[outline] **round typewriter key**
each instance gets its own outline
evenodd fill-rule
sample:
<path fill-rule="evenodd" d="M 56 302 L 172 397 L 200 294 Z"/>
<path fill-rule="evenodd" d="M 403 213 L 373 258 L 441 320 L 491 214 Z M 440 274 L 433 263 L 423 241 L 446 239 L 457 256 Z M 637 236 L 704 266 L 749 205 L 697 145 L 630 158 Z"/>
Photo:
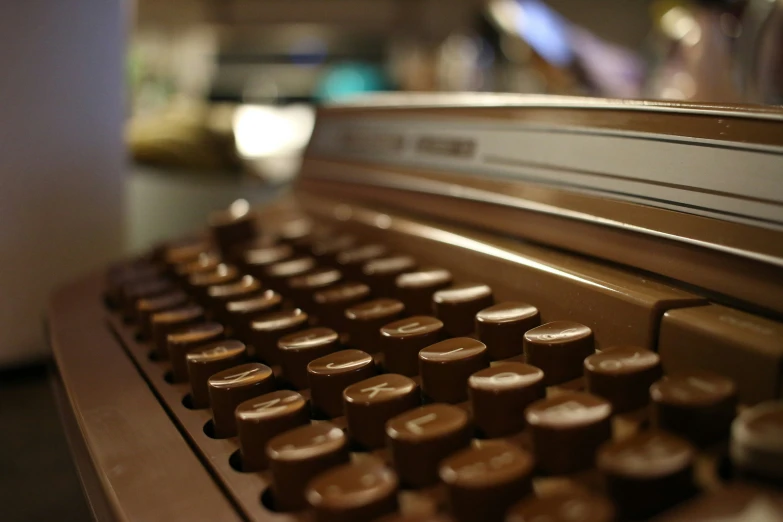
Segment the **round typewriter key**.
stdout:
<path fill-rule="evenodd" d="M 278 343 L 278 350 L 284 377 L 297 389 L 303 389 L 309 386 L 307 370 L 307 365 L 313 360 L 330 354 L 340 350 L 339 337 L 335 331 L 329 328 L 317 327 L 304 330 L 281 337 Z"/>
<path fill-rule="evenodd" d="M 783 478 L 783 401 L 769 401 L 755 406 L 745 411 L 733 421 L 731 428 L 731 445 L 730 450 L 732 461 L 741 469 L 756 475 L 779 480 Z"/>
<path fill-rule="evenodd" d="M 175 266 L 174 271 L 175 275 L 179 281 L 188 281 L 191 275 L 198 273 L 212 272 L 219 266 L 222 261 L 220 255 L 215 252 L 208 251 L 201 253 L 193 260 Z"/>
<path fill-rule="evenodd" d="M 248 249 L 244 254 L 242 264 L 245 269 L 252 275 L 260 278 L 264 276 L 266 268 L 276 263 L 283 261 L 292 257 L 294 253 L 293 247 L 283 244 L 279 245 Z"/>
<path fill-rule="evenodd" d="M 583 365 L 585 358 L 594 353 L 593 334 L 591 329 L 579 323 L 568 321 L 555 321 L 533 328 L 524 334 L 524 351 L 526 362 L 543 370 L 545 386 L 550 386 L 563 383 L 583 376 Z"/>
<path fill-rule="evenodd" d="M 307 274 L 316 268 L 316 261 L 311 257 L 298 257 L 269 265 L 265 270 L 262 279 L 267 283 L 269 287 L 281 292 L 287 291 L 287 286 L 286 281 L 291 278 Z"/>
<path fill-rule="evenodd" d="M 426 315 L 432 314 L 432 297 L 435 292 L 449 286 L 452 282 L 452 274 L 447 270 L 439 268 L 428 268 L 402 274 L 395 279 L 395 294 L 405 305 L 409 314 Z"/>
<path fill-rule="evenodd" d="M 208 220 L 214 239 L 224 256 L 230 254 L 233 246 L 250 241 L 257 235 L 257 225 L 258 215 L 250 209 L 248 202 L 240 198 L 230 205 L 228 209 L 211 213 Z"/>
<path fill-rule="evenodd" d="M 302 243 L 306 240 L 311 238 L 318 232 L 310 219 L 297 217 L 281 224 L 276 230 L 276 232 L 281 241 L 293 244 L 298 242 Z"/>
<path fill-rule="evenodd" d="M 533 461 L 532 455 L 505 442 L 494 441 L 464 449 L 441 461 L 439 472 L 440 477 L 447 487 L 450 510 L 459 522 L 503 522 L 505 512 L 516 502 L 532 492 L 532 483 Z"/>
<path fill-rule="evenodd" d="M 226 258 L 246 270 L 245 260 L 245 256 L 248 251 L 272 247 L 277 246 L 278 240 L 277 236 L 271 233 L 263 233 L 250 240 L 236 244 L 231 246 L 230 253 Z"/>
<path fill-rule="evenodd" d="M 207 294 L 208 288 L 215 285 L 221 285 L 231 283 L 240 279 L 242 275 L 236 266 L 221 263 L 213 270 L 209 272 L 194 273 L 188 278 L 188 283 L 196 300 L 205 305 L 208 299 Z"/>
<path fill-rule="evenodd" d="M 153 297 L 143 298 L 137 301 L 136 307 L 137 311 L 139 332 L 143 339 L 149 339 L 152 334 L 152 326 L 151 319 L 154 314 L 180 307 L 185 305 L 188 300 L 187 294 L 180 290 L 173 290 L 173 291 Z"/>
<path fill-rule="evenodd" d="M 362 268 L 365 263 L 371 260 L 384 256 L 388 254 L 388 249 L 384 245 L 374 244 L 370 244 L 352 248 L 339 252 L 336 257 L 336 264 L 348 277 L 355 278 L 360 278 L 362 275 Z"/>
<path fill-rule="evenodd" d="M 244 344 L 235 340 L 224 340 L 204 345 L 190 351 L 186 356 L 186 361 L 191 392 L 192 406 L 197 409 L 209 407 L 209 399 L 208 380 L 215 373 L 228 369 L 244 362 L 246 358 L 246 348 Z"/>
<path fill-rule="evenodd" d="M 235 410 L 238 405 L 245 401 L 273 391 L 275 387 L 274 377 L 272 371 L 268 366 L 258 363 L 248 363 L 224 370 L 212 375 L 208 380 L 208 389 L 210 404 L 213 413 L 214 431 L 216 437 L 221 438 L 231 437 L 237 435 L 237 428 L 235 420 Z"/>
<path fill-rule="evenodd" d="M 362 279 L 366 281 L 377 295 L 389 297 L 395 295 L 395 282 L 398 276 L 401 274 L 415 270 L 417 264 L 415 259 L 409 256 L 401 255 L 383 257 L 371 260 L 364 264 L 362 268 Z"/>
<path fill-rule="evenodd" d="M 681 500 L 693 493 L 693 466 L 695 453 L 691 445 L 678 437 L 658 431 L 640 433 L 618 442 L 610 442 L 602 446 L 597 453 L 596 464 L 599 470 L 605 475 L 608 493 L 617 506 L 622 517 L 632 519 L 647 518 Z"/>
<path fill-rule="evenodd" d="M 523 430 L 525 426 L 524 410 L 531 403 L 545 397 L 545 388 L 543 384 L 543 372 L 538 368 L 518 362 L 507 362 L 475 372 L 468 380 L 468 388 L 475 424 L 485 437 L 494 438 L 509 435 Z"/>
<path fill-rule="evenodd" d="M 537 308 L 529 304 L 518 302 L 502 302 L 479 311 L 476 315 L 476 330 L 478 337 L 487 347 L 488 353 L 491 360 L 498 360 L 513 357 L 521 354 L 523 350 L 524 333 L 540 325 L 540 316 Z"/>
<path fill-rule="evenodd" d="M 438 480 L 438 465 L 445 457 L 469 445 L 471 437 L 471 427 L 466 413 L 460 408 L 445 404 L 431 404 L 408 411 L 389 420 L 386 425 L 387 444 L 390 450 L 393 465 L 403 483 L 412 487 L 423 487 L 435 484 Z"/>
<path fill-rule="evenodd" d="M 421 376 L 422 390 L 425 396 L 434 402 L 458 403 L 467 400 L 468 396 L 467 385 L 468 378 L 474 373 L 489 366 L 485 345 L 475 339 L 464 337 L 459 337 L 439 342 L 422 349 L 419 353 L 419 371 Z"/>
<path fill-rule="evenodd" d="M 383 374 L 356 383 L 346 388 L 343 392 L 344 408 L 349 434 L 352 440 L 369 449 L 375 449 L 382 448 L 385 443 L 385 425 L 388 420 L 404 412 L 420 405 L 419 389 L 415 382 L 409 378 L 398 374 Z"/>
<path fill-rule="evenodd" d="M 228 313 L 226 309 L 226 304 L 233 301 L 245 299 L 253 297 L 263 292 L 262 286 L 258 280 L 252 276 L 245 275 L 236 282 L 208 287 L 207 292 L 207 297 L 208 305 L 211 311 L 211 316 L 217 320 L 225 323 L 228 319 Z"/>
<path fill-rule="evenodd" d="M 591 355 L 584 359 L 583 365 L 587 391 L 596 395 L 606 398 L 612 405 L 613 413 L 620 413 L 641 408 L 649 403 L 650 387 L 662 374 L 659 355 L 647 349 L 635 347 L 615 347 Z"/>
<path fill-rule="evenodd" d="M 737 388 L 732 380 L 710 372 L 700 371 L 668 376 L 653 384 L 649 389 L 649 394 L 652 400 L 652 413 L 653 423 L 659 428 L 683 437 L 698 445 L 704 445 L 728 438 L 731 423 L 735 416 L 737 404 Z"/>
<path fill-rule="evenodd" d="M 322 324 L 333 328 L 338 331 L 343 331 L 346 320 L 344 313 L 349 306 L 364 300 L 370 295 L 370 288 L 365 284 L 353 282 L 346 282 L 315 293 L 313 298 L 317 308 L 319 317 Z"/>
<path fill-rule="evenodd" d="M 138 302 L 142 299 L 156 297 L 176 290 L 174 284 L 168 279 L 161 277 L 153 277 L 155 278 L 134 281 L 127 283 L 123 286 L 122 294 L 123 314 L 125 318 L 130 320 L 134 319 L 138 320 L 137 309 Z"/>
<path fill-rule="evenodd" d="M 276 292 L 272 290 L 267 290 L 255 297 L 228 302 L 225 306 L 227 314 L 226 323 L 231 330 L 234 336 L 246 341 L 249 337 L 250 325 L 252 319 L 259 317 L 278 310 L 282 304 L 282 297 Z"/>
<path fill-rule="evenodd" d="M 525 418 L 531 430 L 534 453 L 538 467 L 550 474 L 562 474 L 581 470 L 593 466 L 597 446 L 611 438 L 611 406 L 609 402 L 597 396 L 579 392 L 572 392 L 534 402 L 525 411 Z"/>
<path fill-rule="evenodd" d="M 197 259 L 201 253 L 212 251 L 214 247 L 208 242 L 200 238 L 191 238 L 173 243 L 167 246 L 164 251 L 163 256 L 164 261 L 167 265 L 174 266 L 189 262 Z"/>
<path fill-rule="evenodd" d="M 312 405 L 315 412 L 330 418 L 338 417 L 343 415 L 343 405 L 342 392 L 347 386 L 376 375 L 376 370 L 373 358 L 365 352 L 358 350 L 351 349 L 339 351 L 311 361 L 307 366 L 308 379 L 310 384 Z"/>
<path fill-rule="evenodd" d="M 309 315 L 300 309 L 284 311 L 272 313 L 256 318 L 251 321 L 248 340 L 255 350 L 255 355 L 271 364 L 280 364 L 280 355 L 277 345 L 279 341 L 283 336 L 293 333 L 306 327 L 309 320 Z"/>
<path fill-rule="evenodd" d="M 380 329 L 385 325 L 400 318 L 404 310 L 404 304 L 396 299 L 380 298 L 358 304 L 347 308 L 345 312 L 346 322 L 346 329 L 350 336 L 349 344 L 353 347 L 372 353 L 380 352 Z"/>
<path fill-rule="evenodd" d="M 615 511 L 613 505 L 607 499 L 581 492 L 563 492 L 543 497 L 531 497 L 518 503 L 509 511 L 505 521 L 510 522 L 615 522 Z"/>
<path fill-rule="evenodd" d="M 357 241 L 355 237 L 348 235 L 341 235 L 334 237 L 327 237 L 314 241 L 311 247 L 311 254 L 320 261 L 329 264 L 334 264 L 337 256 L 340 252 L 353 247 Z"/>
<path fill-rule="evenodd" d="M 304 308 L 308 309 L 314 305 L 313 296 L 316 292 L 330 287 L 338 282 L 342 279 L 342 273 L 338 270 L 333 268 L 324 267 L 315 269 L 307 274 L 291 278 L 286 282 L 292 298 L 296 304 Z"/>
<path fill-rule="evenodd" d="M 167 338 L 169 334 L 189 326 L 206 321 L 203 308 L 197 305 L 187 305 L 154 314 L 151 319 L 153 348 L 155 356 L 160 360 L 168 358 L 167 345 Z"/>
<path fill-rule="evenodd" d="M 413 376 L 418 374 L 419 368 L 418 354 L 420 350 L 441 340 L 443 331 L 443 323 L 434 317 L 426 316 L 415 316 L 387 324 L 380 329 L 380 346 L 384 356 L 384 366 L 387 371 L 404 375 Z"/>
<path fill-rule="evenodd" d="M 308 485 L 306 492 L 307 501 L 314 511 L 315 522 L 365 522 L 397 510 L 397 491 L 398 481 L 395 473 L 378 462 L 369 462 L 346 464 L 324 472 L 312 480 Z"/>
<path fill-rule="evenodd" d="M 202 345 L 222 339 L 225 330 L 221 324 L 213 322 L 207 322 L 190 326 L 172 333 L 167 336 L 167 350 L 172 368 L 172 376 L 174 382 L 186 382 L 188 379 L 186 356 L 189 351 Z"/>
<path fill-rule="evenodd" d="M 434 313 L 444 323 L 444 329 L 449 335 L 456 336 L 468 335 L 474 330 L 475 316 L 479 311 L 492 305 L 494 300 L 492 290 L 488 285 L 477 283 L 463 283 L 435 292 L 432 298 Z"/>
<path fill-rule="evenodd" d="M 121 306 L 123 297 L 123 290 L 126 285 L 133 283 L 157 278 L 162 276 L 163 272 L 160 267 L 151 265 L 145 263 L 135 264 L 114 266 L 109 269 L 106 278 L 106 294 L 113 306 Z"/>
<path fill-rule="evenodd" d="M 242 464 L 242 470 L 247 472 L 261 470 L 267 466 L 266 445 L 272 438 L 291 429 L 309 424 L 309 413 L 306 400 L 298 393 L 290 390 L 278 390 L 247 400 L 236 407 L 235 414 Z"/>
<path fill-rule="evenodd" d="M 713 492 L 705 494 L 674 509 L 654 519 L 657 522 L 774 522 L 783 521 L 783 496 L 776 490 L 763 488 L 747 483 L 734 483 L 721 487 Z"/>
<path fill-rule="evenodd" d="M 347 440 L 342 430 L 328 422 L 321 422 L 296 428 L 276 436 L 269 441 L 266 451 L 272 476 L 272 490 L 276 509 L 283 511 L 295 511 L 306 507 L 305 494 L 306 484 L 317 475 L 333 467 L 350 461 Z"/>

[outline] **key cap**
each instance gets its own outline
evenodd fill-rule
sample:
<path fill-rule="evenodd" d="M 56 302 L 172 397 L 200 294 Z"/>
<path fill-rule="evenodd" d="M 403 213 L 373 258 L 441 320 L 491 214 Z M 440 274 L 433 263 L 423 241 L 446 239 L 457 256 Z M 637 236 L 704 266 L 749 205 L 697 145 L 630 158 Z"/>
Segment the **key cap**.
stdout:
<path fill-rule="evenodd" d="M 297 257 L 269 265 L 265 270 L 261 279 L 271 288 L 280 292 L 284 292 L 288 290 L 286 282 L 291 278 L 304 275 L 309 273 L 317 267 L 315 259 L 311 257 Z"/>
<path fill-rule="evenodd" d="M 106 280 L 106 296 L 112 307 L 121 307 L 123 303 L 123 290 L 125 286 L 133 283 L 158 278 L 164 275 L 162 268 L 147 263 L 133 264 L 122 264 L 111 268 L 107 271 Z"/>
<path fill-rule="evenodd" d="M 209 215 L 208 222 L 215 242 L 224 256 L 230 255 L 233 246 L 253 240 L 258 232 L 257 224 L 258 216 L 255 212 L 251 211 L 246 200 L 237 200 L 227 209 L 213 212 Z"/>
<path fill-rule="evenodd" d="M 386 426 L 387 445 L 390 451 L 392 463 L 402 483 L 409 486 L 418 488 L 435 484 L 438 480 L 438 465 L 443 458 L 469 445 L 471 436 L 471 428 L 467 415 L 462 409 L 446 404 L 431 404 L 408 411 L 389 420 Z"/>
<path fill-rule="evenodd" d="M 398 374 L 383 374 L 360 381 L 345 388 L 343 392 L 344 409 L 350 438 L 365 448 L 370 449 L 379 449 L 385 445 L 385 425 L 388 420 L 408 410 L 420 406 L 419 388 L 412 379 Z"/>
<path fill-rule="evenodd" d="M 654 519 L 657 522 L 772 522 L 783 520 L 783 498 L 778 491 L 762 488 L 754 485 L 741 483 L 734 483 L 723 486 L 719 490 L 705 494 L 676 508 Z"/>
<path fill-rule="evenodd" d="M 272 371 L 268 366 L 258 363 L 248 363 L 229 368 L 214 374 L 207 380 L 210 405 L 213 415 L 214 435 L 218 438 L 234 437 L 237 433 L 237 426 L 235 420 L 235 409 L 240 403 L 275 390 L 275 383 Z"/>
<path fill-rule="evenodd" d="M 289 245 L 282 244 L 278 245 L 258 248 L 253 248 L 245 251 L 242 262 L 242 267 L 250 274 L 260 279 L 264 277 L 266 268 L 276 263 L 292 258 L 294 254 L 294 249 Z"/>
<path fill-rule="evenodd" d="M 156 277 L 148 279 L 126 283 L 123 287 L 122 292 L 121 303 L 123 311 L 123 317 L 127 320 L 138 320 L 139 318 L 136 313 L 138 303 L 141 299 L 157 297 L 175 291 L 176 289 L 172 282 L 164 277 Z"/>
<path fill-rule="evenodd" d="M 236 282 L 208 287 L 207 292 L 207 303 L 213 317 L 217 320 L 222 322 L 226 322 L 228 318 L 228 313 L 225 306 L 228 302 L 252 298 L 263 293 L 261 282 L 252 276 L 245 275 Z"/>
<path fill-rule="evenodd" d="M 185 305 L 188 300 L 187 294 L 180 290 L 173 290 L 173 291 L 153 297 L 143 298 L 138 300 L 136 305 L 139 333 L 142 339 L 150 339 L 152 334 L 152 328 L 151 319 L 154 314 L 180 307 Z"/>
<path fill-rule="evenodd" d="M 392 297 L 395 292 L 395 282 L 398 276 L 404 273 L 414 271 L 417 265 L 416 260 L 410 256 L 404 255 L 397 255 L 393 256 L 383 257 L 367 261 L 362 268 L 362 277 L 372 289 L 375 294 L 384 297 Z"/>
<path fill-rule="evenodd" d="M 282 304 L 282 296 L 273 290 L 266 290 L 261 294 L 252 298 L 239 300 L 226 303 L 226 324 L 231 331 L 233 336 L 244 341 L 248 340 L 250 332 L 250 322 L 254 319 L 279 310 Z"/>
<path fill-rule="evenodd" d="M 174 274 L 177 280 L 181 282 L 186 283 L 193 274 L 211 272 L 215 270 L 222 262 L 220 255 L 216 252 L 206 251 L 198 254 L 196 258 L 190 261 L 183 263 L 174 266 Z"/>
<path fill-rule="evenodd" d="M 534 402 L 525 411 L 525 419 L 530 428 L 535 457 L 538 467 L 550 474 L 564 474 L 592 467 L 598 446 L 611 438 L 611 406 L 609 402 L 595 395 L 579 392 L 571 392 Z"/>
<path fill-rule="evenodd" d="M 374 521 L 375 522 L 454 522 L 454 519 L 445 514 L 440 513 L 424 514 L 417 514 L 405 515 L 398 513 L 386 516 L 385 516 Z"/>
<path fill-rule="evenodd" d="M 155 356 L 158 360 L 164 360 L 168 358 L 167 345 L 167 336 L 171 333 L 189 326 L 206 321 L 203 308 L 197 305 L 186 305 L 181 307 L 168 310 L 154 314 L 151 319 L 152 330 L 153 352 Z"/>
<path fill-rule="evenodd" d="M 757 405 L 741 413 L 733 422 L 731 428 L 731 442 L 730 451 L 732 460 L 739 469 L 753 475 L 778 480 L 783 479 L 783 401 L 768 401 Z"/>
<path fill-rule="evenodd" d="M 380 351 L 380 330 L 383 326 L 400 318 L 405 310 L 402 302 L 395 299 L 381 298 L 357 304 L 347 308 L 345 312 L 346 323 L 346 330 L 349 334 L 349 345 L 355 348 L 363 350 L 369 353 L 375 353 Z"/>
<path fill-rule="evenodd" d="M 276 509 L 282 511 L 293 511 L 305 508 L 306 504 L 304 493 L 307 483 L 321 472 L 349 461 L 347 438 L 341 430 L 329 422 L 322 422 L 296 428 L 272 438 L 267 445 L 267 455 L 272 476 L 272 490 Z"/>
<path fill-rule="evenodd" d="M 452 281 L 452 274 L 447 270 L 440 268 L 427 268 L 398 275 L 395 281 L 395 294 L 406 306 L 408 313 L 415 315 L 431 315 L 433 311 L 432 297 L 434 293 L 451 285 Z"/>
<path fill-rule="evenodd" d="M 476 372 L 468 378 L 468 389 L 475 424 L 485 437 L 494 438 L 509 435 L 523 430 L 525 426 L 524 410 L 529 404 L 545 397 L 545 388 L 543 384 L 544 375 L 541 370 L 533 366 L 517 362 L 506 362 Z"/>
<path fill-rule="evenodd" d="M 262 470 L 267 467 L 266 445 L 272 438 L 289 430 L 309 424 L 309 413 L 306 400 L 298 393 L 290 390 L 279 390 L 252 398 L 239 404 L 235 411 L 235 415 L 241 456 L 242 470 L 246 472 Z"/>
<path fill-rule="evenodd" d="M 384 355 L 384 366 L 387 371 L 409 376 L 418 375 L 419 368 L 418 355 L 419 351 L 428 346 L 443 339 L 443 323 L 434 317 L 426 316 L 414 316 L 387 324 L 380 329 L 381 338 L 380 343 L 381 349 Z"/>
<path fill-rule="evenodd" d="M 532 493 L 533 456 L 505 442 L 493 441 L 482 443 L 478 446 L 464 449 L 448 457 L 441 462 L 439 473 L 441 479 L 447 486 L 447 494 L 450 510 L 458 522 L 503 522 L 506 511 L 518 500 Z"/>
<path fill-rule="evenodd" d="M 751 404 L 781 397 L 783 378 L 783 324 L 722 306 L 711 305 L 667 311 L 661 322 L 658 350 L 666 375 L 698 370 L 711 371 L 732 379 L 737 384 L 740 402 Z"/>
<path fill-rule="evenodd" d="M 449 339 L 429 346 L 419 351 L 419 372 L 421 376 L 421 383 L 424 396 L 434 402 L 458 403 L 467 400 L 468 396 L 467 387 L 468 378 L 474 373 L 488 366 L 489 362 L 484 344 L 474 339 L 465 337 Z"/>
<path fill-rule="evenodd" d="M 202 238 L 188 238 L 177 242 L 172 243 L 165 247 L 163 255 L 164 262 L 171 267 L 192 261 L 197 259 L 201 253 L 212 251 L 214 248 L 209 242 Z"/>
<path fill-rule="evenodd" d="M 195 273 L 190 276 L 187 284 L 195 300 L 203 305 L 207 305 L 208 301 L 208 297 L 207 292 L 208 288 L 217 285 L 222 285 L 235 282 L 241 278 L 242 274 L 236 266 L 220 263 L 213 271 L 207 272 Z"/>
<path fill-rule="evenodd" d="M 278 238 L 275 234 L 269 233 L 261 233 L 251 240 L 231 245 L 230 252 L 226 257 L 228 261 L 241 267 L 245 272 L 245 256 L 248 251 L 278 246 Z"/>
<path fill-rule="evenodd" d="M 617 507 L 621 517 L 636 520 L 642 518 L 646 519 L 682 500 L 694 492 L 693 479 L 693 468 L 695 452 L 692 446 L 684 440 L 661 431 L 650 431 L 636 434 L 621 441 L 612 441 L 602 446 L 597 453 L 596 465 L 606 478 L 607 491 Z"/>
<path fill-rule="evenodd" d="M 214 374 L 243 363 L 246 358 L 246 347 L 242 342 L 235 340 L 222 340 L 204 345 L 190 351 L 186 356 L 187 371 L 191 390 L 191 403 L 193 408 L 197 409 L 209 407 L 208 379 Z"/>
<path fill-rule="evenodd" d="M 733 381 L 717 374 L 698 371 L 664 377 L 649 388 L 649 392 L 652 402 L 652 417 L 654 425 L 659 428 L 678 435 L 700 446 L 728 438 L 731 423 L 734 419 L 737 405 L 737 389 Z"/>
<path fill-rule="evenodd" d="M 171 333 L 167 337 L 167 351 L 172 368 L 172 378 L 173 382 L 186 382 L 188 379 L 186 356 L 189 351 L 200 346 L 213 342 L 221 340 L 224 334 L 224 329 L 221 324 L 213 322 L 206 322 L 208 323 L 196 324 L 181 330 Z"/>
<path fill-rule="evenodd" d="M 342 251 L 337 254 L 335 261 L 336 266 L 348 277 L 354 279 L 361 278 L 363 265 L 368 261 L 388 255 L 388 247 L 378 244 L 368 244 L 347 249 Z"/>
<path fill-rule="evenodd" d="M 347 308 L 352 305 L 367 299 L 370 294 L 370 289 L 366 284 L 353 282 L 344 282 L 328 289 L 316 292 L 313 297 L 321 324 L 333 328 L 339 332 L 344 331 L 346 320 L 344 313 Z"/>
<path fill-rule="evenodd" d="M 378 462 L 368 462 L 345 464 L 324 472 L 311 481 L 307 487 L 306 496 L 309 506 L 313 509 L 315 522 L 365 522 L 395 511 L 397 507 L 397 491 L 398 481 L 395 473 Z"/>
<path fill-rule="evenodd" d="M 311 391 L 311 404 L 315 413 L 328 418 L 333 418 L 343 415 L 343 405 L 342 392 L 347 386 L 376 375 L 376 370 L 373 358 L 365 352 L 358 350 L 351 349 L 339 351 L 311 361 L 307 366 L 308 380 Z"/>
<path fill-rule="evenodd" d="M 582 376 L 584 359 L 594 353 L 593 335 L 591 329 L 576 322 L 566 321 L 554 321 L 532 329 L 525 333 L 523 346 L 526 362 L 543 370 L 545 386 L 550 386 L 563 383 Z"/>
<path fill-rule="evenodd" d="M 342 273 L 337 269 L 326 267 L 322 267 L 313 270 L 307 274 L 290 278 L 287 282 L 288 289 L 291 297 L 296 304 L 304 309 L 312 309 L 315 304 L 312 298 L 316 292 L 329 288 L 342 280 Z"/>
<path fill-rule="evenodd" d="M 517 504 L 510 510 L 506 518 L 506 522 L 531 522 L 535 521 L 558 522 L 615 522 L 615 511 L 613 505 L 605 498 L 578 491 L 567 491 L 541 497 L 535 497 L 531 496 Z"/>
<path fill-rule="evenodd" d="M 659 356 L 651 351 L 636 347 L 615 347 L 591 355 L 584 359 L 584 372 L 587 391 L 594 394 L 605 398 L 611 403 L 614 413 L 621 413 L 641 408 L 648 404 L 650 386 L 662 376 Z"/>
<path fill-rule="evenodd" d="M 488 285 L 477 283 L 462 283 L 443 290 L 436 291 L 433 295 L 433 305 L 434 315 L 443 322 L 445 331 L 452 336 L 464 336 L 473 332 L 475 325 L 475 316 L 479 311 L 492 305 L 494 301 L 492 290 Z"/>
<path fill-rule="evenodd" d="M 297 389 L 303 389 L 309 386 L 307 370 L 307 365 L 312 361 L 340 350 L 339 336 L 334 330 L 322 327 L 316 327 L 303 330 L 281 337 L 278 343 L 278 349 L 280 356 L 280 360 L 284 377 Z"/>
<path fill-rule="evenodd" d="M 279 340 L 284 336 L 299 331 L 307 326 L 309 319 L 308 313 L 298 309 L 270 313 L 251 320 L 248 339 L 254 350 L 251 354 L 260 357 L 263 361 L 273 364 L 280 364 L 280 354 L 277 347 Z"/>
<path fill-rule="evenodd" d="M 490 360 L 497 360 L 510 358 L 522 354 L 523 350 L 524 333 L 540 325 L 540 316 L 537 308 L 529 304 L 518 302 L 502 302 L 479 311 L 476 315 L 476 322 L 475 329 L 479 338 L 487 347 Z"/>
<path fill-rule="evenodd" d="M 311 247 L 311 255 L 317 259 L 322 263 L 331 265 L 335 264 L 337 255 L 342 251 L 352 248 L 357 243 L 357 239 L 353 236 L 345 234 L 334 237 L 328 237 L 315 240 Z"/>

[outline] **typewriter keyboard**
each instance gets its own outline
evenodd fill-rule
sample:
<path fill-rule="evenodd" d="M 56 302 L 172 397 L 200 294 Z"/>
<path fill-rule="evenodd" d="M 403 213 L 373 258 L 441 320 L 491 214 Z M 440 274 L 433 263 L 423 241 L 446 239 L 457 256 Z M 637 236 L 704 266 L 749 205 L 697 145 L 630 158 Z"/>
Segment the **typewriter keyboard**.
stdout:
<path fill-rule="evenodd" d="M 659 520 L 783 521 L 783 402 L 779 401 L 783 335 L 777 323 L 753 317 L 751 327 L 742 328 L 742 314 L 645 278 L 555 253 L 548 259 L 533 247 L 490 242 L 433 228 L 420 229 L 385 214 L 336 205 L 333 221 L 287 209 L 257 213 L 228 211 L 211 217 L 209 234 L 163 245 L 139 258 L 111 267 L 106 277 L 106 298 L 111 328 L 197 454 L 246 519 L 254 521 L 309 521 L 606 522 L 614 520 Z M 733 326 L 740 332 L 720 334 Z"/>

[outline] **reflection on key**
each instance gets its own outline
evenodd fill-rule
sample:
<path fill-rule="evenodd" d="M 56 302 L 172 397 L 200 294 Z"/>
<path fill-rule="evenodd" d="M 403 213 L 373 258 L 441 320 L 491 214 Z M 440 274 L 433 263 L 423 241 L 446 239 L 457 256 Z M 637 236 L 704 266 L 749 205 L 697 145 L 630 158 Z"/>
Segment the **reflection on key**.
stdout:
<path fill-rule="evenodd" d="M 395 296 L 404 302 L 408 313 L 418 315 L 429 315 L 433 313 L 432 297 L 435 292 L 451 285 L 452 281 L 452 274 L 447 270 L 440 268 L 427 268 L 399 275 L 395 281 Z"/>
<path fill-rule="evenodd" d="M 540 317 L 537 308 L 529 304 L 518 302 L 502 302 L 479 311 L 476 315 L 476 330 L 478 337 L 487 347 L 490 360 L 497 360 L 509 358 L 522 354 L 523 349 L 524 333 L 540 325 Z"/>
<path fill-rule="evenodd" d="M 251 320 L 277 310 L 282 306 L 282 296 L 273 290 L 266 290 L 261 294 L 251 298 L 233 301 L 226 303 L 226 324 L 230 329 L 233 336 L 247 342 L 249 337 Z"/>

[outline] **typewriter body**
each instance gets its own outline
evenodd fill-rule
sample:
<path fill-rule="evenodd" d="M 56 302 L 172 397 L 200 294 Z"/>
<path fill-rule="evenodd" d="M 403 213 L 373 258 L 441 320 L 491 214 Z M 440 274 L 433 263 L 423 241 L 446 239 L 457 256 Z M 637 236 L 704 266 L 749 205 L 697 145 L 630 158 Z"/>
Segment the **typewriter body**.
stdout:
<path fill-rule="evenodd" d="M 289 195 L 261 209 L 233 208 L 211 216 L 205 230 L 75 281 L 52 296 L 48 316 L 49 334 L 57 365 L 57 391 L 72 448 L 93 513 L 100 520 L 402 521 L 655 520 L 783 520 L 783 111 L 771 108 L 493 95 L 381 96 L 362 103 L 322 108 L 299 175 Z"/>

